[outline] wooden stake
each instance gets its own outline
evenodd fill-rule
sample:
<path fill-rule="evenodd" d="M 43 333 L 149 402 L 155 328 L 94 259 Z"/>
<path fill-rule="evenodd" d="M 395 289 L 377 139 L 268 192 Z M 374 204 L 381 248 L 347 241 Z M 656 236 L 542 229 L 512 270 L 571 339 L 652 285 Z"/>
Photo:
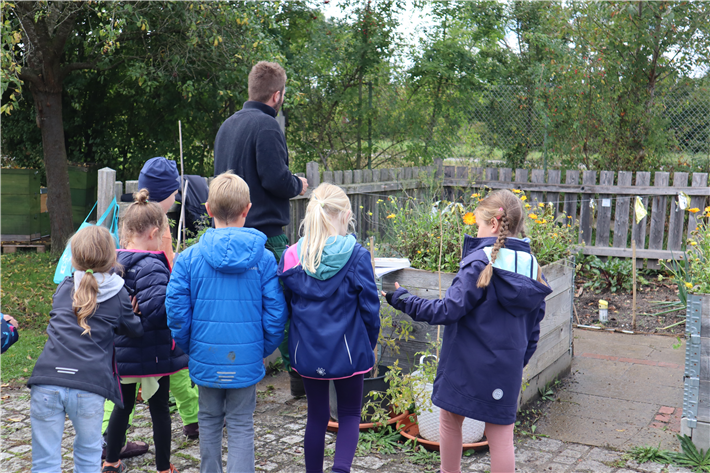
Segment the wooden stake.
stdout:
<path fill-rule="evenodd" d="M 376 283 L 375 260 L 374 239 L 373 235 L 369 237 L 370 254 L 373 271 L 373 275 Z M 373 371 L 373 378 L 377 377 L 378 373 L 378 345 L 376 345 L 374 351 L 374 355 L 375 361 Z"/>
<path fill-rule="evenodd" d="M 442 299 L 442 293 L 441 270 L 441 263 L 443 251 L 443 216 L 440 208 L 439 207 L 440 227 L 440 249 L 438 265 L 438 277 L 439 295 L 439 299 Z M 441 331 L 441 325 L 437 325 L 436 353 L 437 361 L 439 358 L 439 351 Z"/>
<path fill-rule="evenodd" d="M 635 330 L 636 328 L 636 243 L 634 239 L 632 239 L 632 289 L 633 293 L 632 300 L 632 329 Z"/>
<path fill-rule="evenodd" d="M 187 187 L 185 184 L 184 175 L 183 152 L 183 148 L 181 128 L 181 122 L 180 119 L 178 123 L 179 127 L 179 143 L 180 155 L 181 177 L 181 182 L 184 188 L 183 191 L 181 205 L 181 218 L 183 221 L 182 238 L 183 246 L 186 238 L 186 227 L 184 219 L 185 203 L 186 198 L 185 191 Z M 178 245 L 178 250 L 180 250 L 180 245 Z M 178 228 L 178 232 L 181 230 Z"/>

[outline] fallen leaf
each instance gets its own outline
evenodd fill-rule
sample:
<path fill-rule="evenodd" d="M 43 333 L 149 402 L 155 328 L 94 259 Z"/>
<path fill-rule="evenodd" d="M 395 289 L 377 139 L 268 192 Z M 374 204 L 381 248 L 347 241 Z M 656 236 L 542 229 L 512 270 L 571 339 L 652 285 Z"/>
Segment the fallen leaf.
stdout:
<path fill-rule="evenodd" d="M 11 397 L 8 395 L 4 395 L 6 396 L 2 396 L 0 399 L 8 399 Z"/>
<path fill-rule="evenodd" d="M 620 432 L 624 432 L 626 430 L 624 429 L 616 429 L 616 431 Z"/>
<path fill-rule="evenodd" d="M 14 422 L 20 422 L 24 419 L 22 418 L 8 418 L 9 421 Z"/>
<path fill-rule="evenodd" d="M 30 360 L 32 360 L 32 357 L 29 355 L 27 355 L 27 359 Z"/>
<path fill-rule="evenodd" d="M 25 368 L 24 367 L 23 372 L 28 372 L 28 370 L 29 369 Z"/>
<path fill-rule="evenodd" d="M 4 384 L 0 385 L 0 387 L 5 388 L 5 387 L 9 387 L 9 383 Z"/>

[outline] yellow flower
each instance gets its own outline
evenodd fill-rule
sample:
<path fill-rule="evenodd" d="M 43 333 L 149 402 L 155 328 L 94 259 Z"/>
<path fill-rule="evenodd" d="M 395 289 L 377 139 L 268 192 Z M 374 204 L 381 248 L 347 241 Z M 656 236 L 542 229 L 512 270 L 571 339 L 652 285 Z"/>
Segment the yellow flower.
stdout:
<path fill-rule="evenodd" d="M 706 213 L 710 213 L 710 206 L 709 206 L 704 209 L 704 210 Z"/>
<path fill-rule="evenodd" d="M 686 282 L 685 285 L 687 289 L 691 289 L 693 288 L 693 284 L 689 282 Z"/>
<path fill-rule="evenodd" d="M 691 241 L 690 244 L 692 246 L 696 246 L 697 244 L 697 242 L 693 241 Z"/>
<path fill-rule="evenodd" d="M 372 216 L 373 215 L 372 212 L 368 212 L 368 214 L 367 212 L 368 216 Z"/>
<path fill-rule="evenodd" d="M 524 195 L 520 197 L 520 200 L 523 201 L 527 200 L 527 197 Z"/>
<path fill-rule="evenodd" d="M 516 194 L 518 194 L 522 192 L 521 190 L 517 189 L 512 189 L 512 192 Z"/>
<path fill-rule="evenodd" d="M 536 220 L 538 219 L 538 216 L 536 214 L 532 213 L 527 216 L 531 219 Z"/>
<path fill-rule="evenodd" d="M 572 219 L 574 217 L 570 216 L 567 216 L 568 219 Z"/>
<path fill-rule="evenodd" d="M 361 205 L 361 206 L 358 207 L 361 209 L 365 208 Z"/>
<path fill-rule="evenodd" d="M 545 206 L 545 204 L 543 203 L 538 203 L 538 207 L 542 207 L 541 208 Z"/>
<path fill-rule="evenodd" d="M 531 207 L 531 205 L 529 204 L 525 204 L 525 208 L 528 209 L 532 208 Z"/>
<path fill-rule="evenodd" d="M 535 220 L 535 223 L 541 224 L 542 222 L 542 220 Z"/>
<path fill-rule="evenodd" d="M 480 195 L 479 193 L 475 193 L 471 195 L 471 198 L 479 197 Z"/>
<path fill-rule="evenodd" d="M 421 254 L 421 251 L 419 250 L 416 251 L 418 252 L 416 253 Z"/>
<path fill-rule="evenodd" d="M 476 223 L 476 219 L 474 214 L 471 211 L 463 215 L 463 220 L 464 224 L 469 225 L 473 225 Z"/>
<path fill-rule="evenodd" d="M 692 213 L 696 213 L 700 211 L 700 209 L 696 207 L 694 208 L 689 208 L 688 211 Z"/>
<path fill-rule="evenodd" d="M 539 223 L 546 224 L 547 222 L 547 220 L 546 219 L 542 219 Z"/>
<path fill-rule="evenodd" d="M 386 217 L 387 219 L 391 219 L 396 218 L 396 215 L 393 213 L 391 214 Z"/>
<path fill-rule="evenodd" d="M 558 234 L 557 233 L 553 233 L 553 237 L 558 237 Z"/>

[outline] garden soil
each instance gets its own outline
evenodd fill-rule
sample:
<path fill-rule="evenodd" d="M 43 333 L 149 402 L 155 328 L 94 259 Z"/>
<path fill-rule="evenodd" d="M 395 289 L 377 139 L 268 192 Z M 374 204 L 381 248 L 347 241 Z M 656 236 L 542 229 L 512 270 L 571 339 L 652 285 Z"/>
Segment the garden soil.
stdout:
<path fill-rule="evenodd" d="M 596 293 L 590 288 L 584 286 L 588 281 L 578 275 L 575 282 L 575 296 L 574 303 L 575 307 L 574 322 L 579 325 L 598 326 L 603 328 L 662 335 L 682 336 L 685 331 L 685 307 L 678 311 L 663 315 L 646 315 L 660 313 L 665 309 L 657 302 L 665 302 L 678 301 L 677 285 L 673 284 L 667 279 L 662 281 L 652 280 L 647 284 L 639 284 L 636 299 L 636 327 L 632 326 L 633 313 L 632 308 L 633 296 L 631 292 L 612 292 L 608 290 Z M 599 299 L 607 300 L 608 304 L 608 323 L 599 323 Z"/>

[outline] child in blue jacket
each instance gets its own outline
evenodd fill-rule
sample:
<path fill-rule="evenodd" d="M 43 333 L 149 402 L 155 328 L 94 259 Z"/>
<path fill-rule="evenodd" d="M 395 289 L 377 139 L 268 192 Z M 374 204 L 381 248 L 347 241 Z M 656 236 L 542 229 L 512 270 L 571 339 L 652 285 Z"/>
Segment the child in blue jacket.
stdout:
<path fill-rule="evenodd" d="M 19 339 L 18 323 L 13 317 L 7 314 L 0 314 L 2 317 L 2 335 L 1 352 L 3 353 L 13 344 Z"/>
<path fill-rule="evenodd" d="M 339 187 L 325 183 L 314 190 L 301 225 L 303 237 L 286 251 L 280 265 L 279 275 L 285 286 L 286 297 L 291 306 L 291 321 L 289 337 L 289 350 L 292 366 L 303 378 L 308 404 L 308 415 L 304 443 L 306 469 L 308 473 L 323 473 L 324 440 L 329 417 L 329 382 L 333 379 L 337 394 L 339 428 L 332 471 L 342 473 L 350 471 L 359 435 L 364 374 L 372 369 L 375 361 L 373 349 L 376 345 L 380 327 L 379 312 L 380 304 L 369 253 L 347 231 L 352 224 L 351 204 L 346 194 Z"/>
<path fill-rule="evenodd" d="M 490 449 L 492 473 L 511 473 L 515 471 L 513 434 L 523 369 L 536 350 L 541 321 L 545 312 L 544 298 L 551 293 L 527 241 L 513 238 L 524 230 L 524 210 L 521 202 L 511 191 L 503 190 L 492 193 L 481 202 L 475 212 L 479 238 L 465 236 L 459 272 L 442 300 L 428 300 L 412 295 L 395 283 L 396 290 L 385 295 L 388 303 L 411 316 L 415 320 L 446 326 L 431 402 L 440 408 L 441 473 L 460 473 L 462 451 L 462 424 L 465 417 L 486 422 L 485 430 Z"/>
<path fill-rule="evenodd" d="M 265 375 L 263 359 L 272 353 L 281 342 L 288 313 L 282 290 L 276 274 L 277 267 L 273 255 L 265 250 L 266 236 L 260 231 L 243 227 L 250 208 L 249 188 L 240 177 L 226 171 L 211 182 L 206 208 L 216 227 L 207 230 L 197 244 L 184 251 L 177 259 L 168 288 L 166 303 L 169 325 L 176 342 L 189 356 L 189 370 L 191 378 L 199 388 L 199 414 L 201 473 L 222 473 L 222 438 L 225 418 L 228 434 L 227 472 L 253 472 L 255 468 L 253 414 L 256 403 L 256 385 Z"/>

